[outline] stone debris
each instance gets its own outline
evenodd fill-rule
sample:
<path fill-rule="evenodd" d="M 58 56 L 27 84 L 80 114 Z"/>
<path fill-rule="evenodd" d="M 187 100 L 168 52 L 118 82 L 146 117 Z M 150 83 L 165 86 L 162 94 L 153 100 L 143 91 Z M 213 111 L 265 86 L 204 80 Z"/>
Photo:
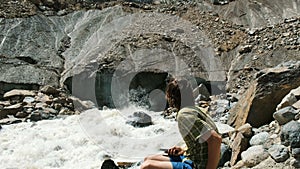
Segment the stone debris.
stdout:
<path fill-rule="evenodd" d="M 78 114 L 83 111 L 91 108 L 95 107 L 94 104 L 89 101 L 82 101 L 78 98 L 71 96 L 67 95 L 65 91 L 60 89 L 58 90 L 51 86 L 48 85 L 43 87 L 39 91 L 27 90 L 19 90 L 15 89 L 7 92 L 3 95 L 5 100 L 0 102 L 0 124 L 10 124 L 18 122 L 26 122 L 27 120 L 32 121 L 37 121 L 45 119 L 51 119 L 61 115 L 71 115 Z"/>

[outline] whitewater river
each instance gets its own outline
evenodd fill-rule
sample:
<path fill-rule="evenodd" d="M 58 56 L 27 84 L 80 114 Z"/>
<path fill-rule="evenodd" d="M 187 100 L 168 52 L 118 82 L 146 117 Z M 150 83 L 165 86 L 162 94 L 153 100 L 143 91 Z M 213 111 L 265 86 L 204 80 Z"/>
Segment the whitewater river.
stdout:
<path fill-rule="evenodd" d="M 134 107 L 121 110 L 103 110 L 93 109 L 85 111 L 79 115 L 67 116 L 59 119 L 22 123 L 4 126 L 0 131 L 0 169 L 10 169 L 14 168 L 23 169 L 50 169 L 54 168 L 67 169 L 73 168 L 84 169 L 100 168 L 102 163 L 105 158 L 110 157 L 117 161 L 141 161 L 147 155 L 155 153 L 161 153 L 160 148 L 167 148 L 181 142 L 182 141 L 175 121 L 164 119 L 159 112 L 151 112 Z M 150 115 L 154 124 L 150 126 L 142 128 L 136 128 L 126 123 L 127 117 L 136 111 L 143 111 Z"/>

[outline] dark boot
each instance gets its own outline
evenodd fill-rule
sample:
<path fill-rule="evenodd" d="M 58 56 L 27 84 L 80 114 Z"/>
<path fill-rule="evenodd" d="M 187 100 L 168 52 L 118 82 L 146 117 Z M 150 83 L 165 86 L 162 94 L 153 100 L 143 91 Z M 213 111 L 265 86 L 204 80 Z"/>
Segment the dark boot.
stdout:
<path fill-rule="evenodd" d="M 119 167 L 115 164 L 113 160 L 109 159 L 105 160 L 102 164 L 101 169 L 119 169 Z"/>

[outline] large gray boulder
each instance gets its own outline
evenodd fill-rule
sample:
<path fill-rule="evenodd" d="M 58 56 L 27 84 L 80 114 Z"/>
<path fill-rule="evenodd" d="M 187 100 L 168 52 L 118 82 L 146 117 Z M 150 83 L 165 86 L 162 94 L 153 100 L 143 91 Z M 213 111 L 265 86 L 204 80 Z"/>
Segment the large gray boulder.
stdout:
<path fill-rule="evenodd" d="M 291 89 L 297 88 L 300 84 L 300 61 L 296 62 L 289 62 L 281 64 L 276 67 L 264 70 L 258 73 L 255 80 L 249 88 L 244 94 L 238 102 L 230 111 L 230 116 L 228 122 L 229 124 L 237 127 L 241 126 L 246 123 L 250 124 L 254 127 L 259 127 L 262 125 L 270 123 L 273 119 L 273 114 L 275 111 L 277 106 L 281 101 L 284 96 L 289 93 Z"/>

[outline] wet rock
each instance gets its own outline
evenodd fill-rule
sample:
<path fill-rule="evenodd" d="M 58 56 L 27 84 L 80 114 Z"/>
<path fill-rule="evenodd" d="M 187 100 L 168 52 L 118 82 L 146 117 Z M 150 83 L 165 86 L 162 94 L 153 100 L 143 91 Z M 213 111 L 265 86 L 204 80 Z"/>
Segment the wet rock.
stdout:
<path fill-rule="evenodd" d="M 251 167 L 252 167 L 258 164 L 269 157 L 269 156 L 268 152 L 264 149 L 262 145 L 257 145 L 249 148 L 245 151 L 241 153 L 241 157 L 243 162 L 244 162 L 246 166 Z"/>
<path fill-rule="evenodd" d="M 282 129 L 280 137 L 283 145 L 287 146 L 296 147 L 300 147 L 300 134 L 299 136 L 300 130 L 300 122 L 295 121 L 291 121 L 283 126 Z"/>
<path fill-rule="evenodd" d="M 145 127 L 151 125 L 152 125 L 152 120 L 151 116 L 150 116 L 147 114 L 143 112 L 134 112 L 132 116 L 129 116 L 129 118 L 126 123 L 131 125 L 135 127 Z"/>
<path fill-rule="evenodd" d="M 30 119 L 30 121 L 35 121 L 33 122 L 39 121 L 43 119 L 42 116 L 42 112 L 38 111 L 36 111 L 32 112 L 29 116 L 28 119 Z"/>
<path fill-rule="evenodd" d="M 251 146 L 258 145 L 262 145 L 267 142 L 267 141 L 269 138 L 269 133 L 267 132 L 262 132 L 260 133 L 259 133 L 253 136 L 250 140 L 250 144 Z"/>
<path fill-rule="evenodd" d="M 227 123 L 235 127 L 239 127 L 246 123 L 250 123 L 254 127 L 258 127 L 270 123 L 273 119 L 273 114 L 277 106 L 280 102 L 284 96 L 292 90 L 300 85 L 300 62 L 289 62 L 280 65 L 274 68 L 266 69 L 262 71 L 256 75 L 256 80 L 250 85 L 248 89 L 243 95 L 238 102 L 230 111 L 230 117 Z"/>
<path fill-rule="evenodd" d="M 95 104 L 93 102 L 89 101 L 83 101 L 78 98 L 72 96 L 68 98 L 71 99 L 74 106 L 74 109 L 80 111 L 80 112 L 90 109 L 95 108 Z"/>
<path fill-rule="evenodd" d="M 287 147 L 283 145 L 277 144 L 273 145 L 268 149 L 268 151 L 270 155 L 275 161 L 279 163 L 279 162 L 283 162 L 287 160 L 290 156 L 289 155 L 289 151 Z"/>
<path fill-rule="evenodd" d="M 285 107 L 277 111 L 273 114 L 274 119 L 277 120 L 280 125 L 283 125 L 294 119 L 295 117 L 298 113 L 298 111 L 291 106 L 287 106 L 289 107 Z"/>

